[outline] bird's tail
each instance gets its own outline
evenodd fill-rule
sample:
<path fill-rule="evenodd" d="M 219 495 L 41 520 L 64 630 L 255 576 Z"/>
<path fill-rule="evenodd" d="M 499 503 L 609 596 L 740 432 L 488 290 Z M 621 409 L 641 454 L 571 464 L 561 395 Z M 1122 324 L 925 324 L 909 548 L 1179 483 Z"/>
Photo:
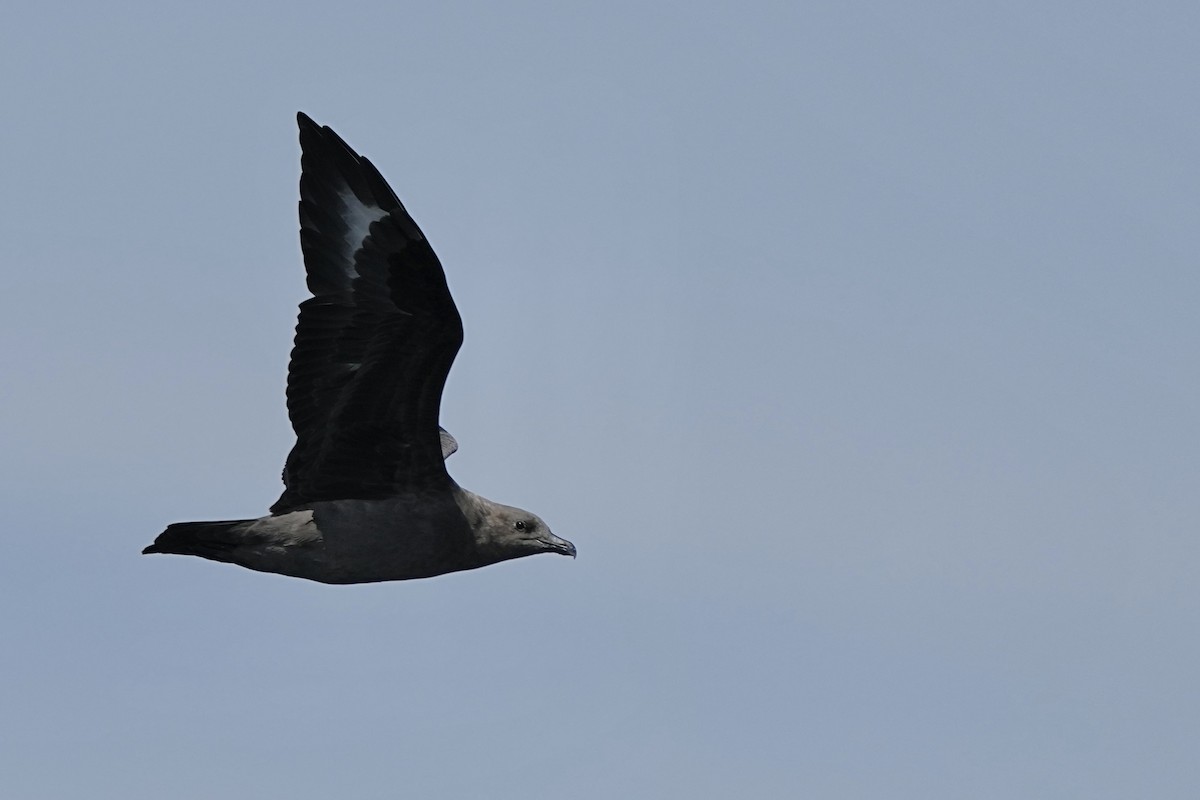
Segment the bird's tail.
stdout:
<path fill-rule="evenodd" d="M 255 520 L 234 520 L 230 521 L 187 522 L 172 524 L 149 546 L 142 550 L 143 554 L 165 553 L 198 556 L 222 562 L 233 562 L 233 551 L 240 545 L 245 544 L 245 528 Z"/>

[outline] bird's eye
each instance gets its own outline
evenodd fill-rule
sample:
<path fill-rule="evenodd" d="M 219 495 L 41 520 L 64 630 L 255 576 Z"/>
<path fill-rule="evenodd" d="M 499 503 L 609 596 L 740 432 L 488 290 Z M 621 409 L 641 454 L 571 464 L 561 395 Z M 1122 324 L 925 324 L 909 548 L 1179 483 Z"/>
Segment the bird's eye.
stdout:
<path fill-rule="evenodd" d="M 526 523 L 522 520 L 519 520 L 514 523 L 514 528 L 518 531 L 525 531 L 527 527 Z"/>

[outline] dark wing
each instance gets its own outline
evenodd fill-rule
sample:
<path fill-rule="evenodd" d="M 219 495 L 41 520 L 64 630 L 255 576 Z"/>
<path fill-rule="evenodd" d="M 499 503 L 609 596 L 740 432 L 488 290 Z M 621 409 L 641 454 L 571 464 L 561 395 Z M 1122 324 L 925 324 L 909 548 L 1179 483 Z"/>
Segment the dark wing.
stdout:
<path fill-rule="evenodd" d="M 462 340 L 461 320 L 451 297 L 441 265 L 420 230 L 372 164 L 355 153 L 336 133 L 298 114 L 302 159 L 300 215 L 302 248 L 311 298 L 302 303 L 289 370 L 287 394 L 289 415 L 298 439 L 284 467 L 285 492 L 270 510 L 279 512 L 318 500 L 383 498 L 404 489 L 438 489 L 450 483 L 443 460 L 457 445 L 438 423 L 440 400 L 446 377 Z"/>

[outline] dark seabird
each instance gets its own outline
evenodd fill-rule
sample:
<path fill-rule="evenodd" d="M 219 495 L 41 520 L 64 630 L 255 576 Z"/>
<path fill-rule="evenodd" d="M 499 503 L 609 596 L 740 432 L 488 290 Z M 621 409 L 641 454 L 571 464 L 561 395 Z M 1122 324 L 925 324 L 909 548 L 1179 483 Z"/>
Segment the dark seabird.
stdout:
<path fill-rule="evenodd" d="M 171 524 L 144 552 L 199 556 L 256 570 L 339 584 L 426 578 L 545 552 L 576 556 L 574 544 L 554 535 L 538 515 L 497 503 L 459 487 L 445 469 L 444 460 L 458 448 L 454 438 L 439 426 L 439 407 L 444 384 L 464 332 L 442 268 L 428 241 L 378 171 L 330 129 L 299 113 L 302 160 L 299 210 L 301 243 L 311 297 L 302 303 L 288 373 L 287 406 L 297 438 L 283 469 L 284 492 L 266 516 L 256 519 Z"/>

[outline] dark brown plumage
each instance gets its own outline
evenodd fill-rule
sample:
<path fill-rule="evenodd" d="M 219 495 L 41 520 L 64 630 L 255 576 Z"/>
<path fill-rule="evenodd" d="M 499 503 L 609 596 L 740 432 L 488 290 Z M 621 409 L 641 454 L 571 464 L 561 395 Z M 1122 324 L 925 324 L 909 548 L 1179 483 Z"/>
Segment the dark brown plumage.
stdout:
<path fill-rule="evenodd" d="M 261 570 L 338 583 L 404 579 L 467 569 L 542 551 L 575 555 L 575 546 L 553 535 L 537 515 L 489 501 L 457 486 L 445 469 L 445 459 L 458 445 L 439 424 L 439 408 L 446 377 L 463 339 L 462 323 L 439 262 L 427 240 L 373 165 L 353 151 L 336 133 L 298 114 L 302 155 L 300 215 L 302 247 L 311 297 L 302 303 L 288 375 L 287 405 L 297 439 L 283 469 L 284 491 L 265 518 L 214 523 L 176 523 L 143 552 L 197 555 Z"/>

